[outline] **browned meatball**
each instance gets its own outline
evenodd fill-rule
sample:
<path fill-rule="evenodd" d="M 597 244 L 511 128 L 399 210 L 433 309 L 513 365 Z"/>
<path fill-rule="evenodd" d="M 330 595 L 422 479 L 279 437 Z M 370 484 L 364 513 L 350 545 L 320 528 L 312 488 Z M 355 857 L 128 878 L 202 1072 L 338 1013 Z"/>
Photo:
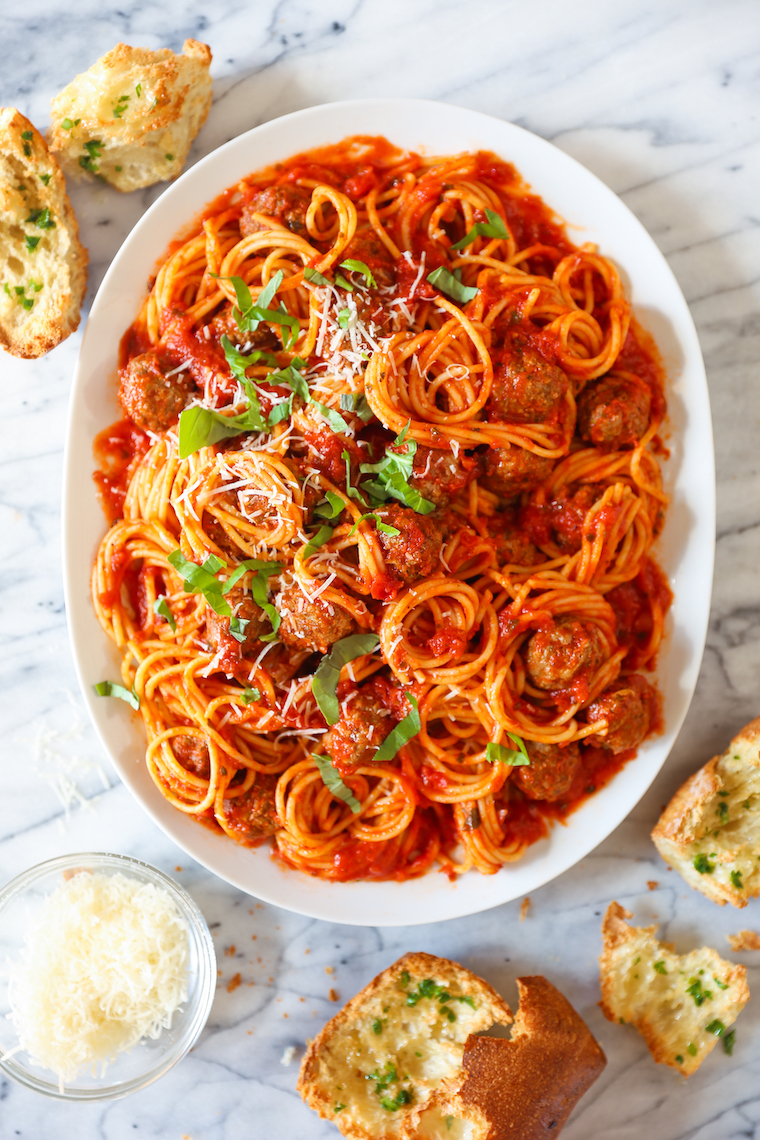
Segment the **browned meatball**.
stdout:
<path fill-rule="evenodd" d="M 583 439 L 605 450 L 633 447 L 644 434 L 648 426 L 651 404 L 651 394 L 647 385 L 642 381 L 632 377 L 606 376 L 589 383 L 578 396 L 578 431 Z"/>
<path fill-rule="evenodd" d="M 413 462 L 413 470 L 409 482 L 423 497 L 439 506 L 444 505 L 482 472 L 483 462 L 480 455 L 469 456 L 461 452 L 456 457 L 452 452 L 432 449 L 422 445 L 418 445 Z"/>
<path fill-rule="evenodd" d="M 241 633 L 243 640 L 238 640 L 230 631 L 230 618 L 219 615 L 208 606 L 206 614 L 206 639 L 215 653 L 221 651 L 224 660 L 239 660 L 244 656 L 250 656 L 255 650 L 262 634 L 271 633 L 271 623 L 262 610 L 254 601 L 251 596 L 240 589 L 233 589 L 226 597 L 233 611 L 233 616 L 245 624 Z"/>
<path fill-rule="evenodd" d="M 224 813 L 227 825 L 239 843 L 246 845 L 255 845 L 261 840 L 274 834 L 282 825 L 276 813 L 275 796 L 278 774 L 269 775 L 258 773 L 254 785 L 240 796 L 226 798 L 224 802 Z"/>
<path fill-rule="evenodd" d="M 511 499 L 525 491 L 530 491 L 546 479 L 551 472 L 554 461 L 519 447 L 489 449 L 486 458 L 486 477 L 485 486 L 504 499 Z"/>
<path fill-rule="evenodd" d="M 534 800 L 557 801 L 567 794 L 579 768 L 581 759 L 580 749 L 577 743 L 570 743 L 563 746 L 526 740 L 526 749 L 530 758 L 530 765 L 515 766 L 513 780 L 526 796 Z"/>
<path fill-rule="evenodd" d="M 602 719 L 609 721 L 607 734 L 592 735 L 587 738 L 588 742 L 617 753 L 638 747 L 649 730 L 653 706 L 656 699 L 656 692 L 640 674 L 633 674 L 619 679 L 605 690 L 586 710 L 586 720 L 591 724 Z"/>
<path fill-rule="evenodd" d="M 187 402 L 192 380 L 186 371 L 166 377 L 165 372 L 172 370 L 172 366 L 153 349 L 134 358 L 120 371 L 119 400 L 124 410 L 137 426 L 153 432 L 162 432 L 176 421 Z"/>
<path fill-rule="evenodd" d="M 390 712 L 382 703 L 371 682 L 362 688 L 353 692 L 341 702 L 339 720 L 323 738 L 323 746 L 340 770 L 345 773 L 370 763 L 375 753 L 395 724 Z"/>
<path fill-rule="evenodd" d="M 497 515 L 491 521 L 490 531 L 495 544 L 498 562 L 499 566 L 507 564 L 526 566 L 534 565 L 543 560 L 544 556 L 530 540 L 525 532 L 505 522 Z"/>
<path fill-rule="evenodd" d="M 528 344 L 527 338 L 515 332 L 505 342 L 500 354 L 502 359 L 495 367 L 492 390 L 487 407 L 489 420 L 513 423 L 543 423 L 562 414 L 567 405 L 565 398 L 569 388 L 568 378 L 560 368 L 547 360 Z"/>
<path fill-rule="evenodd" d="M 170 738 L 170 743 L 176 759 L 187 771 L 203 779 L 210 779 L 210 759 L 208 747 L 200 736 L 183 735 Z"/>
<path fill-rule="evenodd" d="M 306 216 L 312 195 L 309 189 L 291 184 L 284 184 L 270 187 L 259 191 L 244 205 L 240 221 L 240 232 L 244 237 L 266 228 L 251 215 L 257 213 L 276 220 L 293 232 L 306 236 Z"/>
<path fill-rule="evenodd" d="M 281 618 L 278 636 L 282 642 L 297 649 L 326 653 L 331 645 L 352 633 L 356 627 L 355 621 L 349 613 L 339 605 L 326 602 L 321 595 L 312 601 L 307 598 L 296 582 L 284 589 L 274 600 Z"/>
<path fill-rule="evenodd" d="M 413 510 L 396 503 L 392 503 L 374 512 L 382 522 L 397 529 L 400 533 L 396 535 L 385 534 L 378 530 L 378 537 L 387 570 L 393 577 L 406 584 L 430 575 L 437 566 L 442 545 L 441 524 L 431 517 L 419 514 Z"/>
<path fill-rule="evenodd" d="M 392 256 L 373 229 L 366 228 L 357 231 L 349 244 L 340 256 L 339 263 L 350 259 L 364 262 L 371 271 L 378 287 L 385 287 L 396 284 L 395 264 Z M 356 279 L 362 285 L 367 284 L 364 278 Z"/>
<path fill-rule="evenodd" d="M 560 616 L 548 627 L 540 629 L 531 636 L 524 651 L 525 666 L 529 679 L 537 687 L 547 691 L 566 687 L 583 671 L 593 671 L 603 662 L 604 654 L 601 636 L 596 625 L 567 616 Z"/>
<path fill-rule="evenodd" d="M 249 344 L 253 348 L 267 350 L 276 350 L 281 347 L 280 342 L 267 324 L 262 322 L 256 330 L 242 333 L 233 314 L 233 307 L 229 305 L 220 310 L 209 323 L 211 337 L 218 343 L 225 334 L 235 347 Z"/>

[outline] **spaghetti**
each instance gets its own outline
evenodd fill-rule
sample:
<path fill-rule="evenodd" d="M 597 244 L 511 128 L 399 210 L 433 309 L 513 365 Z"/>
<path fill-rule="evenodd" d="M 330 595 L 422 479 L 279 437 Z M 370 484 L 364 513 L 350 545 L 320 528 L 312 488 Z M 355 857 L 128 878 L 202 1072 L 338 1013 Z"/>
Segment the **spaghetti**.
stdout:
<path fill-rule="evenodd" d="M 577 247 L 513 168 L 487 152 L 424 159 L 377 138 L 355 137 L 250 176 L 221 196 L 162 263 L 141 313 L 123 340 L 119 395 L 127 418 L 98 437 L 99 482 L 112 523 L 93 566 L 92 593 L 99 620 L 122 653 L 122 689 L 139 708 L 148 738 L 146 762 L 157 787 L 175 807 L 251 847 L 270 837 L 279 858 L 323 878 L 409 878 L 439 864 L 446 873 L 496 872 L 611 776 L 658 725 L 658 697 L 640 670 L 653 668 L 671 597 L 651 552 L 666 508 L 658 459 L 665 400 L 656 350 L 632 317 L 616 267 L 591 246 Z"/>

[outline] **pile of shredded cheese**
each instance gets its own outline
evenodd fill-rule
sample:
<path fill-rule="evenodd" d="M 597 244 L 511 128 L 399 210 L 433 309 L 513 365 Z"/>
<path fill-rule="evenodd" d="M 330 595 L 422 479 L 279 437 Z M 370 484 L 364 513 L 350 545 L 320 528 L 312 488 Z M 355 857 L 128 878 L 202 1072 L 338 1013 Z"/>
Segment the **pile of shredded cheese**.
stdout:
<path fill-rule="evenodd" d="M 20 1045 L 36 1063 L 54 1071 L 62 1085 L 88 1069 L 94 1076 L 144 1037 L 157 1038 L 187 997 L 188 937 L 186 923 L 166 890 L 117 873 L 110 875 L 80 871 L 47 897 L 29 926 L 22 958 L 9 966 L 10 1017 L 17 1031 Z"/>

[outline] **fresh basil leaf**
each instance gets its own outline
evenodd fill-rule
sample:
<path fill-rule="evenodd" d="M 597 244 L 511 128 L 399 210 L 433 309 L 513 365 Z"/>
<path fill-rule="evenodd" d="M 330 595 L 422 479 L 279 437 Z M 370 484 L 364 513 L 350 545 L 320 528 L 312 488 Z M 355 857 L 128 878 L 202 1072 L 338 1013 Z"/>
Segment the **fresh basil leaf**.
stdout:
<path fill-rule="evenodd" d="M 312 683 L 312 692 L 318 706 L 328 725 L 334 725 L 339 719 L 340 713 L 339 704 L 336 692 L 341 670 L 347 664 L 357 658 L 373 651 L 379 643 L 379 636 L 373 633 L 354 634 L 335 643 L 327 656 L 323 658 L 314 675 Z"/>
<path fill-rule="evenodd" d="M 261 691 L 256 687 L 248 687 L 244 689 L 241 698 L 244 705 L 248 705 L 261 699 Z"/>
<path fill-rule="evenodd" d="M 425 498 L 407 482 L 413 472 L 413 460 L 417 447 L 415 440 L 406 440 L 409 424 L 400 432 L 381 460 L 374 464 L 361 464 L 360 471 L 364 474 L 377 474 L 378 480 L 364 483 L 363 487 L 368 493 L 381 502 L 395 499 L 421 514 L 428 514 L 435 510 L 435 504 Z M 391 450 L 402 447 L 404 451 Z"/>
<path fill-rule="evenodd" d="M 393 760 L 402 746 L 406 744 L 421 731 L 421 721 L 419 713 L 417 699 L 410 693 L 406 693 L 407 697 L 412 705 L 412 711 L 399 723 L 395 727 L 377 750 L 372 759 L 372 764 Z"/>
<path fill-rule="evenodd" d="M 354 259 L 347 259 L 340 263 L 341 267 L 361 274 L 365 279 L 369 288 L 377 288 L 375 279 L 369 267 L 362 261 Z"/>
<path fill-rule="evenodd" d="M 317 270 L 312 267 L 307 266 L 304 270 L 304 278 L 309 281 L 321 286 L 332 286 L 330 280 Z"/>
<path fill-rule="evenodd" d="M 370 518 L 374 519 L 378 530 L 384 533 L 394 536 L 398 536 L 401 532 L 396 528 L 384 523 L 378 519 L 374 511 L 363 514 L 354 524 L 346 538 L 351 538 L 357 529 L 360 522 Z"/>
<path fill-rule="evenodd" d="M 318 503 L 313 512 L 323 518 L 331 519 L 335 519 L 342 513 L 345 508 L 345 504 L 340 496 L 333 491 L 325 491 L 326 502 Z"/>
<path fill-rule="evenodd" d="M 231 636 L 235 638 L 238 642 L 243 643 L 246 638 L 246 628 L 250 623 L 250 619 L 242 619 L 232 615 L 229 621 L 229 631 Z"/>
<path fill-rule="evenodd" d="M 310 397 L 310 402 L 314 405 L 327 421 L 334 432 L 338 433 L 350 431 L 350 427 L 343 417 L 338 412 Z"/>
<path fill-rule="evenodd" d="M 351 791 L 345 784 L 334 766 L 330 757 L 313 753 L 312 756 L 316 763 L 323 781 L 334 797 L 346 803 L 354 814 L 358 814 L 361 810 L 361 805 Z"/>
<path fill-rule="evenodd" d="M 356 393 L 343 393 L 340 397 L 340 406 L 341 410 L 354 412 L 365 424 L 373 418 L 374 414 L 364 395 Z"/>
<path fill-rule="evenodd" d="M 183 579 L 185 592 L 196 594 L 201 593 L 207 603 L 218 615 L 230 617 L 232 613 L 231 608 L 224 598 L 222 585 L 214 575 L 220 569 L 226 567 L 226 563 L 211 554 L 201 566 L 186 560 L 178 548 L 168 556 L 168 561 Z"/>
<path fill-rule="evenodd" d="M 346 466 L 346 493 L 355 500 L 363 504 L 364 500 L 362 495 L 357 488 L 352 487 L 351 483 L 350 456 L 348 451 L 344 449 L 341 454 L 341 457 L 344 461 Z"/>
<path fill-rule="evenodd" d="M 118 698 L 126 702 L 135 710 L 139 710 L 140 706 L 140 700 L 133 688 L 131 691 L 118 684 L 108 681 L 104 681 L 93 685 L 98 696 L 109 696 Z"/>
<path fill-rule="evenodd" d="M 335 284 L 343 288 L 347 291 L 353 293 L 355 287 L 341 274 L 337 274 L 335 278 Z"/>
<path fill-rule="evenodd" d="M 262 360 L 266 365 L 277 368 L 277 360 L 273 354 L 256 349 L 246 356 L 233 346 L 226 334 L 221 337 L 220 345 L 223 349 L 227 362 L 233 375 L 240 380 L 246 380 L 246 369 Z"/>
<path fill-rule="evenodd" d="M 214 410 L 196 406 L 184 410 L 179 417 L 179 455 L 182 460 L 204 447 L 241 434 L 243 429 L 237 424 L 237 417 L 227 417 Z"/>
<path fill-rule="evenodd" d="M 267 379 L 268 383 L 278 386 L 288 385 L 296 395 L 300 396 L 306 404 L 311 404 L 319 410 L 335 432 L 345 432 L 351 429 L 343 417 L 337 412 L 316 400 L 311 395 L 307 380 L 301 374 L 301 370 L 307 363 L 297 356 L 288 367 L 271 374 Z"/>
<path fill-rule="evenodd" d="M 486 750 L 486 760 L 492 762 L 499 762 L 509 766 L 528 766 L 531 762 L 523 740 L 518 736 L 508 733 L 508 738 L 516 745 L 516 749 L 510 749 L 503 745 L 492 742 L 488 743 Z"/>
<path fill-rule="evenodd" d="M 153 607 L 154 613 L 158 616 L 165 618 L 174 633 L 177 629 L 177 625 L 170 608 L 166 596 L 163 595 L 155 600 Z"/>
<path fill-rule="evenodd" d="M 484 236 L 492 239 L 497 238 L 505 241 L 509 236 L 503 221 L 500 216 L 494 211 L 486 209 L 487 223 L 475 223 L 463 238 L 451 246 L 451 250 L 461 250 L 471 243 L 479 236 Z"/>
<path fill-rule="evenodd" d="M 377 519 L 377 529 L 383 533 L 393 536 L 399 536 L 401 532 L 396 528 Z"/>
<path fill-rule="evenodd" d="M 266 577 L 263 578 L 261 568 L 253 575 L 250 585 L 251 593 L 254 600 L 269 618 L 272 626 L 272 633 L 263 635 L 259 638 L 263 642 L 274 642 L 281 623 L 281 617 L 275 606 L 268 601 L 269 588 L 267 579 L 270 573 L 275 573 L 281 568 L 281 564 L 268 564 L 277 568 L 266 573 Z"/>
<path fill-rule="evenodd" d="M 460 304 L 464 304 L 476 296 L 479 290 L 475 287 L 469 287 L 462 284 L 453 273 L 443 267 L 439 267 L 429 274 L 427 278 L 428 282 Z"/>
<path fill-rule="evenodd" d="M 237 307 L 233 312 L 239 328 L 243 332 L 255 331 L 259 324 L 263 321 L 290 328 L 290 336 L 286 338 L 283 332 L 283 342 L 286 349 L 292 346 L 297 339 L 300 329 L 299 319 L 288 314 L 282 303 L 278 310 L 269 307 L 284 278 L 283 270 L 278 270 L 260 294 L 254 305 L 248 285 L 239 277 L 233 276 L 224 279 L 230 280 L 236 293 Z M 212 274 L 215 278 L 220 279 L 218 275 Z"/>
<path fill-rule="evenodd" d="M 267 425 L 270 428 L 290 417 L 292 413 L 293 397 L 291 394 L 287 399 L 273 407 L 268 416 Z"/>
<path fill-rule="evenodd" d="M 351 310 L 347 308 L 342 310 L 338 314 L 338 321 L 340 328 L 344 330 L 347 329 L 351 318 Z"/>
<path fill-rule="evenodd" d="M 323 525 L 308 542 L 304 548 L 304 557 L 309 557 L 330 540 L 333 534 L 333 529 Z"/>

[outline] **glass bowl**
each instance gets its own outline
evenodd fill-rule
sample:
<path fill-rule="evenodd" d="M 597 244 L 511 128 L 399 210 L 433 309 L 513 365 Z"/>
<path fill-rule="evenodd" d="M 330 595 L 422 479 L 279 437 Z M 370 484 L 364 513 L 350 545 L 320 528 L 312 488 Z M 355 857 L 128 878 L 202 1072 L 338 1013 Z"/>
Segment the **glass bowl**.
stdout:
<path fill-rule="evenodd" d="M 184 1057 L 198 1039 L 208 1019 L 216 989 L 217 965 L 212 938 L 202 913 L 187 892 L 165 874 L 144 862 L 122 855 L 90 852 L 63 856 L 39 864 L 17 877 L 0 890 L 0 1071 L 30 1089 L 51 1097 L 64 1100 L 89 1101 L 120 1098 L 147 1086 L 159 1078 Z M 50 1070 L 34 1064 L 26 1051 L 12 1052 L 19 1044 L 15 1027 L 7 1015 L 9 1011 L 6 966 L 8 959 L 17 960 L 23 949 L 28 924 L 46 897 L 78 869 L 110 875 L 117 872 L 168 891 L 185 920 L 188 933 L 188 999 L 173 1016 L 171 1026 L 163 1030 L 157 1040 L 143 1039 L 129 1053 L 123 1053 L 99 1075 L 81 1074 L 61 1089 L 56 1075 Z"/>

